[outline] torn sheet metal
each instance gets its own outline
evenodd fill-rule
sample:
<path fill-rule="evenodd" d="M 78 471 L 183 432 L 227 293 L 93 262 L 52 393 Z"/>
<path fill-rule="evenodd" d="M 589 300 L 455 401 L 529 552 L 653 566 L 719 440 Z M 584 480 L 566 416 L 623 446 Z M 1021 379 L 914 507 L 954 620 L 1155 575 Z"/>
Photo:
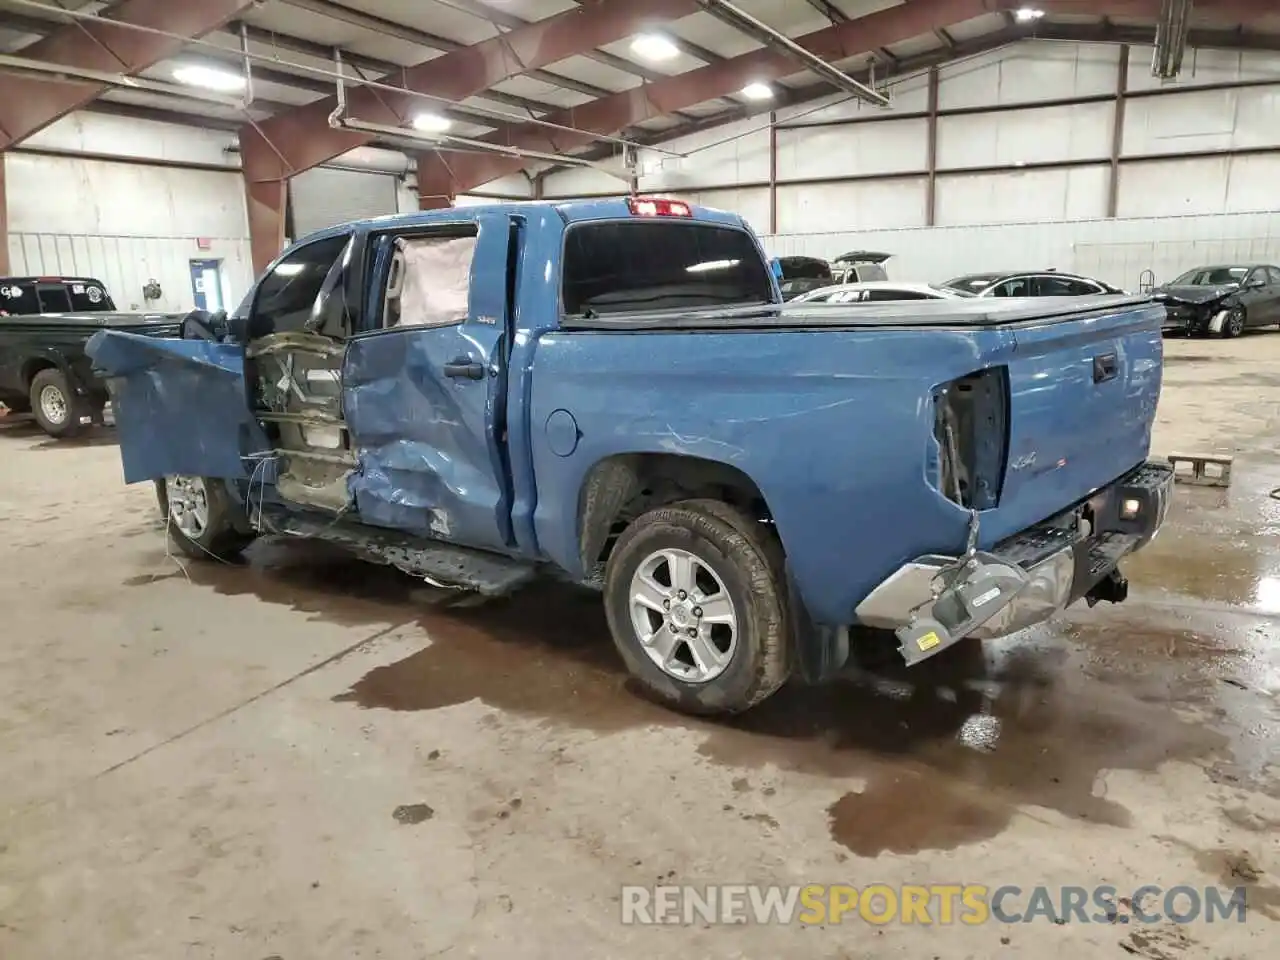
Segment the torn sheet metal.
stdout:
<path fill-rule="evenodd" d="M 243 349 L 239 345 L 171 338 L 156 338 L 121 332 L 101 331 L 89 339 L 85 350 L 109 383 L 126 481 L 131 483 L 177 474 L 247 480 L 256 470 L 259 477 L 265 468 L 259 458 L 269 448 L 265 435 L 249 413 L 245 386 Z"/>

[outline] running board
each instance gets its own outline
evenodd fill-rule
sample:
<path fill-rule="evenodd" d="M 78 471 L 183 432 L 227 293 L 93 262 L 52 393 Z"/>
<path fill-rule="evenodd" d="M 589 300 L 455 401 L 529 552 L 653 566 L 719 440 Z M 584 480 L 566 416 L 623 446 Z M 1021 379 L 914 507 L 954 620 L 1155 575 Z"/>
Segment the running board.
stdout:
<path fill-rule="evenodd" d="M 335 522 L 331 517 L 317 518 L 267 507 L 259 520 L 259 529 L 264 533 L 323 540 L 345 548 L 365 560 L 388 565 L 438 586 L 474 590 L 488 597 L 507 594 L 533 579 L 540 569 L 536 564 L 466 547 L 400 533 L 396 531 L 353 523 Z"/>

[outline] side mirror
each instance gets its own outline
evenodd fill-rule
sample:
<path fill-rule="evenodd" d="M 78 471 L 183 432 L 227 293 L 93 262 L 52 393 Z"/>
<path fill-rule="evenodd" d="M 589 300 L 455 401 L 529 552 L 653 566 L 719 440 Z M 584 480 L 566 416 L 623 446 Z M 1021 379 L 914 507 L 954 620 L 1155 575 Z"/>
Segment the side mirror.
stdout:
<path fill-rule="evenodd" d="M 1253 278 L 1246 283 L 1246 288 L 1252 289 L 1261 288 L 1266 286 L 1266 280 L 1262 278 Z"/>

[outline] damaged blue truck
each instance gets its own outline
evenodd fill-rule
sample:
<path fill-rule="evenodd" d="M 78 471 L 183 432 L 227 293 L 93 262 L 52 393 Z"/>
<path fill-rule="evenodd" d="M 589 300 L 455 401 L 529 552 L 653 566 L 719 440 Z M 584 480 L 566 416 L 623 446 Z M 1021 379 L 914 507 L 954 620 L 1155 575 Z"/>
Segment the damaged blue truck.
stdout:
<path fill-rule="evenodd" d="M 760 702 L 795 674 L 816 682 L 839 671 L 861 626 L 896 633 L 899 653 L 911 665 L 964 640 L 1010 635 L 1078 601 L 1123 601 L 1128 590 L 1118 562 L 1156 535 L 1169 505 L 1172 471 L 1147 459 L 1162 373 L 1162 307 L 1137 297 L 783 307 L 768 259 L 741 217 L 666 199 L 492 204 L 371 220 L 330 229 L 294 244 L 269 268 L 234 315 L 186 323 L 183 337 L 159 339 L 105 330 L 88 347 L 112 391 L 126 482 L 154 481 L 175 544 L 192 557 L 230 557 L 260 534 L 326 539 L 438 585 L 502 595 L 550 572 L 601 589 L 612 638 L 629 670 L 657 700 L 692 713 L 735 713 Z"/>

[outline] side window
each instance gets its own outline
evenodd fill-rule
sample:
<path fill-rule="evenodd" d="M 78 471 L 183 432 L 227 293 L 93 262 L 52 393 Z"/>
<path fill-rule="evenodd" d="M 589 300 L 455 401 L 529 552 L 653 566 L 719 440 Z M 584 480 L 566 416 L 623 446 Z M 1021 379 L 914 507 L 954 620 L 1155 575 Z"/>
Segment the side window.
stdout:
<path fill-rule="evenodd" d="M 301 331 L 310 317 L 312 309 L 330 270 L 345 250 L 350 235 L 342 234 L 311 243 L 295 251 L 279 263 L 259 284 L 250 323 L 250 335 L 255 338 L 277 333 Z"/>
<path fill-rule="evenodd" d="M 991 295 L 998 297 L 1023 297 L 1031 295 L 1029 278 L 1021 277 L 1005 281 L 994 288 Z"/>
<path fill-rule="evenodd" d="M 1266 267 L 1270 284 L 1280 285 L 1280 268 L 1272 267 Z"/>
<path fill-rule="evenodd" d="M 384 298 L 382 328 L 448 326 L 463 322 L 468 314 L 472 263 L 478 238 L 474 230 L 464 236 L 396 237 Z"/>
<path fill-rule="evenodd" d="M 932 299 L 915 291 L 900 289 L 875 289 L 870 291 L 868 299 L 875 301 L 898 301 Z"/>
<path fill-rule="evenodd" d="M 857 302 L 865 298 L 865 291 L 855 290 L 844 290 L 835 292 L 828 298 L 828 302 L 833 303 L 846 303 Z"/>

